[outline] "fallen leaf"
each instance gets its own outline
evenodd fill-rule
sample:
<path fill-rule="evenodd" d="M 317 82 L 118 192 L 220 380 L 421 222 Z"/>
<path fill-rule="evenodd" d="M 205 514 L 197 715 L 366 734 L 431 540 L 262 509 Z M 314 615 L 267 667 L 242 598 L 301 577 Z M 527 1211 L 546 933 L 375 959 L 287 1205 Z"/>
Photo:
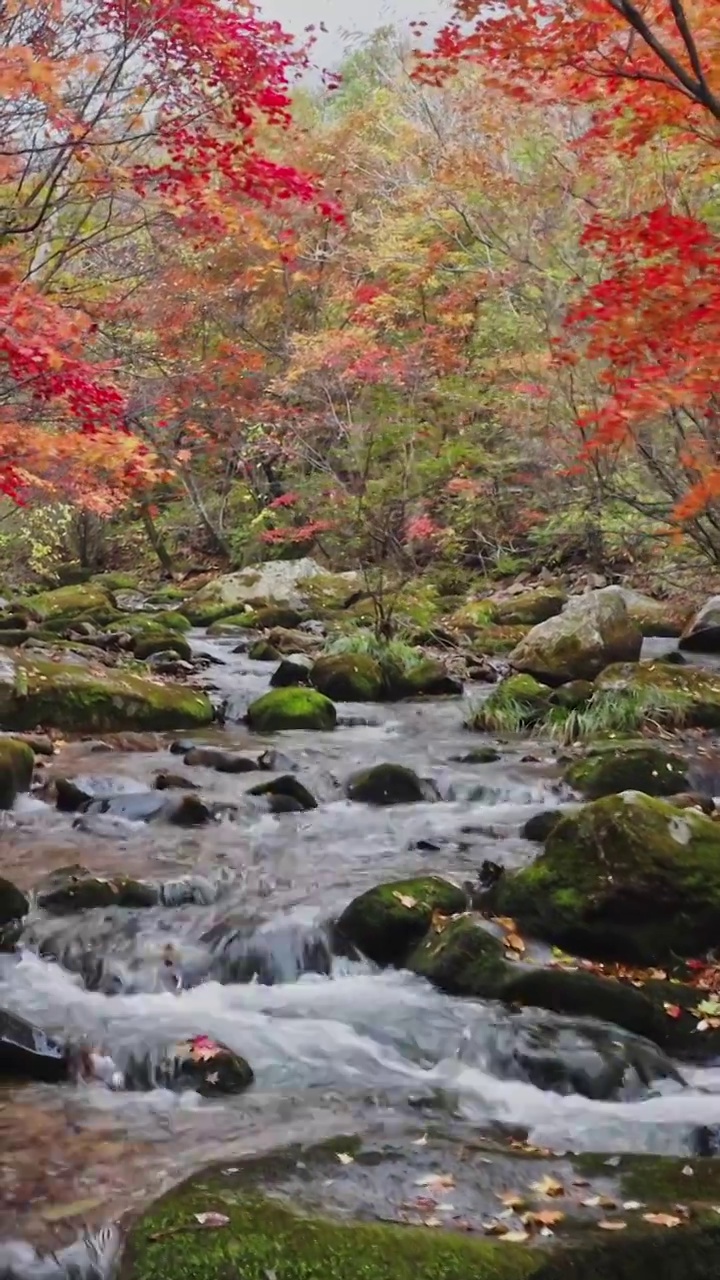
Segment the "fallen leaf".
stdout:
<path fill-rule="evenodd" d="M 441 1221 L 439 1218 L 431 1216 L 423 1220 L 423 1226 L 434 1228 L 442 1226 Z"/>
<path fill-rule="evenodd" d="M 557 1225 L 565 1219 L 565 1215 L 562 1211 L 545 1210 L 528 1213 L 523 1216 L 522 1221 L 526 1224 L 532 1224 L 547 1227 L 552 1227 Z"/>
<path fill-rule="evenodd" d="M 346 1166 L 354 1163 L 354 1157 L 347 1153 L 343 1152 L 337 1152 L 337 1159 L 341 1164 Z"/>
<path fill-rule="evenodd" d="M 581 1201 L 581 1206 L 588 1208 L 595 1208 L 600 1206 L 601 1197 L 597 1195 L 589 1197 Z"/>
<path fill-rule="evenodd" d="M 645 1206 L 642 1202 L 634 1201 L 628 1201 L 623 1203 L 622 1208 L 626 1211 L 637 1211 L 645 1207 Z"/>
<path fill-rule="evenodd" d="M 209 1211 L 209 1212 L 198 1213 L 194 1215 L 195 1219 L 201 1226 L 211 1228 L 218 1228 L 228 1225 L 230 1220 L 229 1217 L 221 1213 Z"/>
<path fill-rule="evenodd" d="M 602 1195 L 599 1198 L 599 1207 L 605 1210 L 613 1210 L 617 1208 L 617 1202 L 610 1197 Z"/>
<path fill-rule="evenodd" d="M 430 1188 L 453 1188 L 456 1184 L 453 1176 L 449 1174 L 428 1174 L 416 1180 L 415 1185 Z"/>
<path fill-rule="evenodd" d="M 715 1017 L 720 1016 L 720 1000 L 714 998 L 705 1000 L 698 1004 L 697 1009 L 700 1014 L 711 1017 Z"/>
<path fill-rule="evenodd" d="M 604 1162 L 607 1167 L 616 1168 L 620 1166 L 622 1157 L 620 1155 L 616 1155 L 609 1158 Z"/>
<path fill-rule="evenodd" d="M 549 1176 L 546 1176 L 539 1181 L 531 1184 L 531 1189 L 541 1196 L 553 1197 L 564 1196 L 565 1190 L 561 1183 Z"/>
<path fill-rule="evenodd" d="M 603 1220 L 598 1223 L 599 1228 L 608 1231 L 618 1231 L 626 1229 L 627 1223 L 621 1220 Z"/>
<path fill-rule="evenodd" d="M 681 1171 L 684 1176 L 694 1176 L 694 1171 L 693 1167 L 689 1165 L 685 1165 Z"/>
<path fill-rule="evenodd" d="M 513 918 L 505 917 L 493 917 L 493 923 L 496 923 L 506 931 L 513 933 L 517 931 L 517 926 L 516 922 Z"/>
<path fill-rule="evenodd" d="M 222 1052 L 222 1047 L 216 1042 L 206 1035 L 200 1035 L 190 1039 L 190 1056 L 195 1060 L 200 1062 L 205 1061 L 210 1061 Z"/>
<path fill-rule="evenodd" d="M 679 1019 L 682 1015 L 682 1009 L 677 1005 L 665 1002 L 663 1007 L 667 1015 L 668 1016 L 674 1019 Z"/>
<path fill-rule="evenodd" d="M 504 1236 L 509 1230 L 505 1223 L 495 1220 L 494 1221 L 488 1222 L 482 1224 L 485 1234 L 496 1236 Z"/>
<path fill-rule="evenodd" d="M 673 1215 L 662 1213 L 647 1213 L 642 1215 L 643 1220 L 653 1225 L 663 1226 L 667 1228 L 674 1228 L 682 1224 L 682 1219 Z"/>
<path fill-rule="evenodd" d="M 514 1209 L 523 1207 L 525 1203 L 525 1198 L 519 1193 L 511 1191 L 512 1192 L 495 1193 L 497 1198 L 507 1207 Z"/>
<path fill-rule="evenodd" d="M 509 1231 L 500 1237 L 503 1242 L 514 1243 L 525 1243 L 530 1237 L 527 1232 L 520 1230 Z"/>
<path fill-rule="evenodd" d="M 408 909 L 414 908 L 417 904 L 417 900 L 409 895 L 406 895 L 398 891 L 393 891 L 393 897 L 401 903 L 401 904 Z"/>
<path fill-rule="evenodd" d="M 507 948 L 520 954 L 524 953 L 526 949 L 526 945 L 522 938 L 516 933 L 508 933 L 504 939 L 504 943 Z"/>
<path fill-rule="evenodd" d="M 427 1134 L 422 1135 L 419 1139 L 413 1140 L 412 1145 L 424 1146 L 427 1145 L 428 1139 Z"/>

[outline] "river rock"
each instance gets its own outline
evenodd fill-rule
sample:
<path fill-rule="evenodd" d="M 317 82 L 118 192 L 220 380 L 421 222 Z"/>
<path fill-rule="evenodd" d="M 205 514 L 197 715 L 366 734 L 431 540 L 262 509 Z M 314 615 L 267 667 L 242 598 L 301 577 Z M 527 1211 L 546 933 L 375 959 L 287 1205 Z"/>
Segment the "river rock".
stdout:
<path fill-rule="evenodd" d="M 675 810 L 670 803 L 632 791 L 598 800 L 565 817 L 549 835 L 543 852 L 533 866 L 504 876 L 494 890 L 492 908 L 498 914 L 514 917 L 528 932 L 581 955 L 653 966 L 677 956 L 694 956 L 715 945 L 720 934 L 720 826 L 696 810 Z"/>
<path fill-rule="evenodd" d="M 534 626 L 558 615 L 562 610 L 567 600 L 567 593 L 560 587 L 549 586 L 523 590 L 519 593 L 492 596 L 487 601 L 479 603 L 487 605 L 488 621 L 501 626 Z"/>
<path fill-rule="evenodd" d="M 689 611 L 687 605 L 677 600 L 661 601 L 628 587 L 617 586 L 612 589 L 621 594 L 631 621 L 639 628 L 644 637 L 658 637 L 673 638 L 681 636 L 689 620 Z"/>
<path fill-rule="evenodd" d="M 277 778 L 249 789 L 248 794 L 257 797 L 268 796 L 276 800 L 280 798 L 293 800 L 300 810 L 311 810 L 318 807 L 317 800 L 301 782 L 292 774 L 284 774 Z"/>
<path fill-rule="evenodd" d="M 480 732 L 516 732 L 523 728 L 530 728 L 544 719 L 550 706 L 551 689 L 528 674 L 513 674 L 500 681 L 485 700 L 473 711 L 465 722 L 467 728 Z"/>
<path fill-rule="evenodd" d="M 465 891 L 440 877 L 428 876 L 380 884 L 357 897 L 345 908 L 336 925 L 338 936 L 378 964 L 402 966 L 427 932 L 436 913 L 449 916 L 465 910 L 467 899 Z"/>
<path fill-rule="evenodd" d="M 257 732 L 266 733 L 291 729 L 316 730 L 333 730 L 337 722 L 337 714 L 335 706 L 328 698 L 314 690 L 297 687 L 289 687 L 281 689 L 274 689 L 253 702 L 248 709 L 245 718 L 250 728 Z"/>
<path fill-rule="evenodd" d="M 65 915 L 89 909 L 115 906 L 130 908 L 143 908 L 157 905 L 160 900 L 160 893 L 156 886 L 122 875 L 107 877 L 97 876 L 79 863 L 51 872 L 36 888 L 36 897 L 38 906 L 54 915 Z"/>
<path fill-rule="evenodd" d="M 443 912 L 443 916 L 452 916 L 459 911 L 457 918 L 441 919 L 434 928 L 429 920 L 422 938 L 407 960 L 407 968 L 430 981 L 441 990 L 451 995 L 472 996 L 479 998 L 496 998 L 507 977 L 509 968 L 500 941 L 480 926 L 475 916 L 464 913 L 464 904 L 451 912 Z"/>
<path fill-rule="evenodd" d="M 223 1045 L 204 1035 L 199 1035 L 156 1054 L 130 1055 L 120 1066 L 124 1080 L 124 1087 L 131 1091 L 148 1091 L 158 1087 L 176 1091 L 191 1090 L 209 1098 L 243 1092 L 253 1083 L 254 1075 L 247 1061 Z"/>
<path fill-rule="evenodd" d="M 110 617 L 117 613 L 114 600 L 110 592 L 99 584 L 87 583 L 63 587 L 14 600 L 8 605 L 11 612 L 24 614 L 44 623 L 51 621 L 69 622 L 83 615 L 105 613 Z"/>
<path fill-rule="evenodd" d="M 190 766 L 202 766 L 210 768 L 222 773 L 245 773 L 257 770 L 259 766 L 255 758 L 234 752 L 212 747 L 193 747 L 184 755 L 183 764 Z"/>
<path fill-rule="evenodd" d="M 208 696 L 194 689 L 172 684 L 160 684 L 129 673 L 76 665 L 23 653 L 10 658 L 4 653 L 0 662 L 0 722 L 9 729 L 32 729 L 40 724 L 72 731 L 99 732 L 129 728 L 163 730 L 209 724 L 214 716 Z"/>
<path fill-rule="evenodd" d="M 686 761 L 676 753 L 664 750 L 649 743 L 626 745 L 616 743 L 611 745 L 596 747 L 583 758 L 570 764 L 563 773 L 565 781 L 584 796 L 592 800 L 629 790 L 640 791 L 652 796 L 669 797 L 688 789 L 688 767 Z"/>
<path fill-rule="evenodd" d="M 197 784 L 184 775 L 161 771 L 156 774 L 154 778 L 153 785 L 154 789 L 159 790 L 177 789 L 190 791 L 198 789 Z"/>
<path fill-rule="evenodd" d="M 720 652 L 720 594 L 710 598 L 690 621 L 682 633 L 678 647 L 682 650 L 704 653 L 715 653 Z"/>
<path fill-rule="evenodd" d="M 28 897 L 8 879 L 0 876 L 0 928 L 4 928 L 13 922 L 22 919 L 27 913 L 29 909 Z"/>
<path fill-rule="evenodd" d="M 214 811 L 195 794 L 165 795 L 162 790 L 151 790 L 105 795 L 90 795 L 68 780 L 59 778 L 54 780 L 57 797 L 57 807 L 64 812 L 75 812 L 87 815 L 105 815 L 133 822 L 166 821 L 174 825 L 191 827 L 205 824 L 212 819 Z"/>
<path fill-rule="evenodd" d="M 383 674 L 378 662 L 368 655 L 347 653 L 327 656 L 319 658 L 312 668 L 310 679 L 313 686 L 321 693 L 335 701 L 352 702 L 378 701 L 383 692 Z"/>
<path fill-rule="evenodd" d="M 280 657 L 280 651 L 265 638 L 261 638 L 254 642 L 250 647 L 248 651 L 248 657 L 253 661 L 277 662 Z"/>
<path fill-rule="evenodd" d="M 532 675 L 551 684 L 559 684 L 578 679 L 593 679 L 610 663 L 639 660 L 642 643 L 642 634 L 629 617 L 622 595 L 615 588 L 609 587 L 572 599 L 561 614 L 534 627 L 509 655 L 510 664 L 518 671 Z"/>
<path fill-rule="evenodd" d="M 294 630 L 305 620 L 307 615 L 303 612 L 284 606 L 268 606 L 254 611 L 253 626 L 260 630 L 271 630 L 275 628 L 281 628 L 287 630 Z"/>
<path fill-rule="evenodd" d="M 12 1080 L 30 1080 L 53 1083 L 68 1079 L 68 1062 L 65 1047 L 26 1020 L 8 1011 L 0 1011 L 0 1077 Z"/>
<path fill-rule="evenodd" d="M 0 738 L 0 809 L 11 809 L 18 792 L 30 790 L 35 762 L 35 755 L 30 745 L 23 741 L 10 738 Z"/>
<path fill-rule="evenodd" d="M 326 570 L 317 562 L 309 557 L 292 561 L 273 561 L 249 566 L 238 572 L 223 575 L 210 581 L 191 597 L 184 609 L 193 623 L 202 625 L 221 616 L 240 612 L 240 607 L 261 600 L 268 604 L 279 604 L 302 612 L 306 607 L 309 599 L 301 584 L 320 576 L 326 576 Z M 353 589 L 348 580 L 348 594 Z"/>
<path fill-rule="evenodd" d="M 392 699 L 419 697 L 460 696 L 463 691 L 463 681 L 449 673 L 442 663 L 432 658 L 424 658 L 414 664 L 407 666 L 404 670 L 396 669 L 390 664 L 385 674 L 387 696 Z"/>
<path fill-rule="evenodd" d="M 639 707 L 646 707 L 648 716 L 654 719 L 667 719 L 671 723 L 706 728 L 720 728 L 720 672 L 698 668 L 679 666 L 660 661 L 635 663 L 615 663 L 606 668 L 595 681 L 596 689 L 629 696 Z"/>
<path fill-rule="evenodd" d="M 355 773 L 346 783 L 346 793 L 348 798 L 353 801 L 382 806 L 438 800 L 438 794 L 433 785 L 424 781 L 412 770 L 404 766 L 392 763 L 383 763 Z"/>
<path fill-rule="evenodd" d="M 310 674 L 313 665 L 313 660 L 309 655 L 301 654 L 291 654 L 287 658 L 283 658 L 270 680 L 271 687 L 281 688 L 296 685 L 306 685 L 311 683 Z"/>
<path fill-rule="evenodd" d="M 133 650 L 135 657 L 139 660 L 144 660 L 162 655 L 168 655 L 169 659 L 178 658 L 189 663 L 193 656 L 191 646 L 182 635 L 158 632 L 157 634 L 152 634 L 138 638 L 134 641 Z"/>
<path fill-rule="evenodd" d="M 521 834 L 524 839 L 538 843 L 544 843 L 548 836 L 563 818 L 563 812 L 557 810 L 545 810 L 535 814 L 526 821 L 522 828 Z"/>

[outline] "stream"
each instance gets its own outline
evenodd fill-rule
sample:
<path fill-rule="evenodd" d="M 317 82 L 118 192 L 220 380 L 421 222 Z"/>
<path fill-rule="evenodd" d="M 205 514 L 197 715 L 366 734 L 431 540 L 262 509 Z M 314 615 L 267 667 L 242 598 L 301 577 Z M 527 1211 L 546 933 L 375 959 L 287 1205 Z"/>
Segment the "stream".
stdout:
<path fill-rule="evenodd" d="M 335 733 L 283 733 L 271 741 L 249 734 L 239 720 L 249 702 L 267 689 L 272 666 L 231 653 L 235 643 L 192 634 L 193 648 L 218 660 L 208 671 L 217 697 L 228 701 L 228 724 L 193 738 L 231 748 L 276 746 L 320 802 L 316 811 L 270 815 L 261 801 L 245 795 L 258 775 L 229 775 L 186 765 L 166 747 L 155 752 L 103 751 L 86 742 L 66 743 L 44 768 L 113 792 L 146 788 L 160 769 L 180 771 L 199 786 L 202 797 L 236 804 L 237 814 L 199 829 L 137 824 L 103 815 L 77 830 L 73 818 L 28 795 L 1 822 L 3 873 L 28 889 L 50 870 L 78 862 L 99 873 L 126 873 L 164 881 L 193 872 L 207 877 L 217 896 L 209 905 L 87 912 L 80 916 L 28 918 L 21 955 L 0 955 L 0 1007 L 21 1014 L 54 1035 L 86 1037 L 112 1055 L 205 1033 L 246 1057 L 255 1072 L 255 1086 L 238 1097 L 209 1101 L 192 1094 L 111 1092 L 100 1084 L 7 1086 L 0 1090 L 0 1241 L 28 1241 L 40 1249 L 63 1248 L 83 1229 L 95 1230 L 159 1194 L 166 1186 L 205 1164 L 342 1133 L 422 1134 L 423 1125 L 448 1119 L 462 1136 L 511 1127 L 538 1145 L 561 1151 L 684 1153 L 696 1125 L 720 1123 L 720 1064 L 681 1069 L 685 1084 L 669 1079 L 626 1088 L 610 1101 L 539 1088 L 510 1067 L 516 1042 L 550 1030 L 562 1054 L 590 1055 L 581 1019 L 564 1019 L 535 1009 L 518 1013 L 487 1003 L 449 998 L 414 976 L 330 954 L 326 924 L 358 893 L 379 881 L 432 871 L 460 881 L 474 878 L 485 858 L 509 867 L 523 866 L 539 852 L 519 834 L 526 819 L 540 810 L 572 802 L 559 782 L 552 751 L 536 741 L 500 744 L 501 759 L 488 765 L 457 762 L 479 739 L 464 732 L 462 699 L 342 707 Z M 356 768 L 395 760 L 434 780 L 443 801 L 376 809 L 344 800 L 341 784 Z M 227 980 L 200 980 L 210 929 L 228 957 Z M 593 1023 L 590 1030 L 616 1042 L 623 1033 Z M 94 958 L 92 982 L 81 957 L 90 950 Z M 244 964 L 253 981 L 231 980 Z M 40 958 L 49 949 L 64 962 Z M 467 698 L 484 696 L 480 685 Z"/>

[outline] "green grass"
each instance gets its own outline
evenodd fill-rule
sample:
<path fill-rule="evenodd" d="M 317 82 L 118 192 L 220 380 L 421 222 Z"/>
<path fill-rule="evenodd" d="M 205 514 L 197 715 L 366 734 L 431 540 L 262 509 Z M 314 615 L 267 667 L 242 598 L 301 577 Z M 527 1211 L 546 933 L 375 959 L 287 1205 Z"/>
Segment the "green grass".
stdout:
<path fill-rule="evenodd" d="M 382 640 L 372 629 L 364 628 L 337 639 L 327 648 L 328 656 L 345 655 L 363 655 L 373 658 L 385 672 L 389 667 L 395 671 L 400 670 L 404 675 L 419 666 L 426 660 L 422 650 L 400 639 Z"/>
<path fill-rule="evenodd" d="M 667 728 L 682 728 L 687 721 L 691 701 L 688 696 L 676 691 L 648 688 L 621 690 L 597 690 L 585 706 L 572 709 L 553 707 L 533 731 L 537 736 L 546 736 L 562 744 L 611 736 L 627 737 L 653 726 Z"/>

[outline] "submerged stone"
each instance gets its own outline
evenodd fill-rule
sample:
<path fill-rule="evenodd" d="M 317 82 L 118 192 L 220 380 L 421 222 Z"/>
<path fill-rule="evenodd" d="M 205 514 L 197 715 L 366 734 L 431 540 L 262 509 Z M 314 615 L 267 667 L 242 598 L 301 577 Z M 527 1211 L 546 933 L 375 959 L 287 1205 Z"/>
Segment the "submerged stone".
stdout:
<path fill-rule="evenodd" d="M 275 779 L 251 788 L 247 794 L 258 797 L 266 796 L 276 799 L 291 799 L 300 810 L 312 810 L 318 807 L 317 800 L 301 782 L 292 774 L 285 774 Z"/>
<path fill-rule="evenodd" d="M 422 802 L 438 799 L 436 790 L 424 781 L 412 770 L 404 766 L 392 763 L 383 763 L 358 772 L 350 777 L 346 785 L 346 794 L 350 800 L 379 806 Z"/>

